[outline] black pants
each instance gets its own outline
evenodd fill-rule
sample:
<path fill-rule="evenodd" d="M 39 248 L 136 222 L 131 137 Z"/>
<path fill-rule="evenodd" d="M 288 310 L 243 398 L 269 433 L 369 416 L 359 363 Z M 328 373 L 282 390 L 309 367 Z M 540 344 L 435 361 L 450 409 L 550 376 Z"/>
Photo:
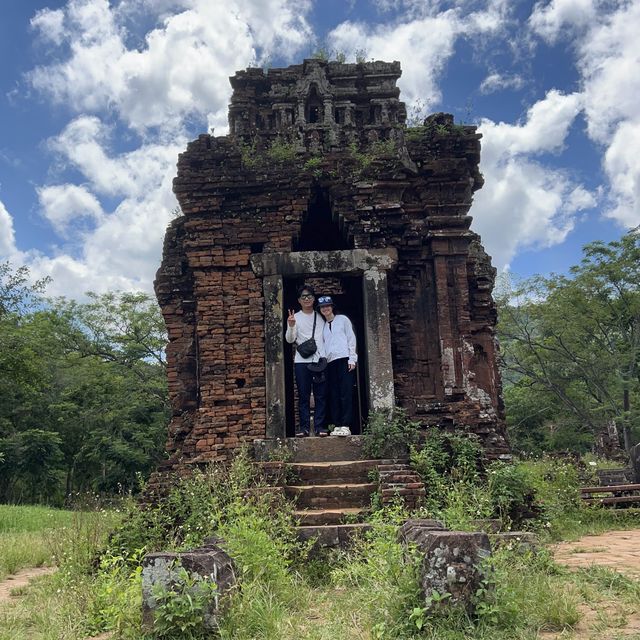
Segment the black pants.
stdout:
<path fill-rule="evenodd" d="M 329 399 L 332 419 L 333 423 L 337 426 L 343 426 L 352 427 L 353 413 L 352 403 L 353 381 L 354 372 L 348 370 L 348 358 L 340 358 L 329 363 L 327 368 L 328 374 Z"/>
<path fill-rule="evenodd" d="M 314 429 L 316 434 L 321 430 L 326 429 L 325 419 L 326 393 L 327 382 L 313 382 L 314 375 L 308 369 L 306 363 L 295 363 L 295 375 L 298 392 L 299 420 L 299 432 L 309 435 L 310 427 L 310 400 L 312 389 L 314 396 Z"/>

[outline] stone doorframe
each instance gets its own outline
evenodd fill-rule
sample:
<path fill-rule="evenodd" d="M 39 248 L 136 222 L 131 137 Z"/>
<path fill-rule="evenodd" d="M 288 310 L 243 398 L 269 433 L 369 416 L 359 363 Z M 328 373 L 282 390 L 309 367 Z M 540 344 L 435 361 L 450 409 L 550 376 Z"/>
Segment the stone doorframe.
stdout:
<path fill-rule="evenodd" d="M 254 254 L 250 259 L 252 269 L 257 276 L 262 277 L 265 306 L 264 322 L 265 334 L 266 438 L 284 438 L 286 434 L 286 414 L 284 348 L 284 323 L 283 290 L 285 277 L 329 275 L 362 275 L 364 314 L 365 321 L 366 379 L 370 410 L 392 409 L 395 403 L 389 319 L 389 304 L 387 286 L 387 272 L 397 265 L 397 251 L 393 249 L 357 249 L 337 251 L 281 252 Z"/>

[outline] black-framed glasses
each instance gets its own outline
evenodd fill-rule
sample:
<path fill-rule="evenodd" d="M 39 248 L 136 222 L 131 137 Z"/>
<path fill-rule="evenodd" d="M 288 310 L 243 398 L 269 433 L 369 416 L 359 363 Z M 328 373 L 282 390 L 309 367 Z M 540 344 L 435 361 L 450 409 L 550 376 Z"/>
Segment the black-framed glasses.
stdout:
<path fill-rule="evenodd" d="M 314 299 L 315 296 L 312 294 L 302 294 L 299 299 L 308 300 Z"/>

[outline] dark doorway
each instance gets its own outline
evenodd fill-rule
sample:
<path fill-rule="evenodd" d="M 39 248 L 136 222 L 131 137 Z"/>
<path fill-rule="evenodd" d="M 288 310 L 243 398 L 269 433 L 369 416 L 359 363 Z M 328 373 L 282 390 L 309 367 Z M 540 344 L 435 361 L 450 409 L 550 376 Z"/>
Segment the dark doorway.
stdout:
<path fill-rule="evenodd" d="M 336 274 L 316 275 L 305 277 L 285 278 L 283 296 L 283 318 L 286 318 L 288 308 L 299 310 L 296 291 L 298 287 L 306 283 L 314 287 L 317 296 L 324 295 L 331 295 L 336 303 L 336 311 L 348 316 L 352 323 L 357 342 L 358 361 L 352 395 L 354 418 L 352 428 L 352 434 L 360 434 L 367 419 L 369 402 L 367 391 L 368 386 L 365 377 L 367 355 L 365 346 L 362 277 L 358 276 Z M 294 354 L 293 347 L 285 342 L 285 352 L 284 363 L 285 367 L 286 417 L 286 437 L 293 437 L 297 420 L 297 407 L 293 366 Z M 333 420 L 329 414 L 329 424 Z M 283 332 L 286 327 L 283 323 Z"/>
<path fill-rule="evenodd" d="M 350 249 L 349 243 L 344 238 L 337 221 L 333 219 L 329 197 L 326 191 L 317 185 L 313 190 L 307 214 L 303 222 L 300 235 L 293 247 L 293 251 L 326 251 Z"/>

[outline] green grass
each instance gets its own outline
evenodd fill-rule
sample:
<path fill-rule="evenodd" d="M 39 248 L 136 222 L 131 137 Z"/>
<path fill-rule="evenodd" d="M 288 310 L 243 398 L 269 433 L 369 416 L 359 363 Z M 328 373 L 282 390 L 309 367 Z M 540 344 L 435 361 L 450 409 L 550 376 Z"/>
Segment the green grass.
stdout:
<path fill-rule="evenodd" d="M 52 564 L 53 551 L 48 540 L 56 532 L 71 524 L 73 517 L 73 512 L 43 507 L 31 506 L 0 505 L 0 580 L 24 568 L 38 567 Z"/>
<path fill-rule="evenodd" d="M 9 605 L 0 605 L 0 640 L 81 640 L 106 631 L 115 631 L 114 639 L 140 640 L 144 637 L 140 625 L 140 556 L 154 544 L 163 548 L 195 546 L 214 522 L 236 564 L 242 587 L 232 591 L 220 625 L 220 640 L 533 640 L 546 631 L 570 638 L 579 625 L 605 635 L 624 627 L 626 619 L 640 611 L 640 583 L 601 566 L 572 572 L 555 564 L 547 551 L 534 554 L 507 549 L 495 551 L 486 569 L 487 581 L 478 597 L 475 619 L 463 611 L 444 607 L 428 612 L 419 586 L 417 567 L 411 556 L 396 540 L 397 526 L 407 516 L 398 505 L 371 516 L 375 529 L 347 552 L 322 553 L 311 557 L 294 540 L 290 508 L 267 495 L 252 502 L 246 499 L 247 466 L 240 462 L 234 476 L 201 474 L 152 510 L 141 511 L 135 504 L 105 553 L 105 541 L 122 516 L 112 511 L 68 512 L 32 507 L 0 507 L 3 518 L 0 541 L 12 539 L 12 544 L 0 546 L 0 561 L 8 566 L 10 553 L 17 554 L 13 566 L 33 566 L 55 560 L 60 568 L 54 575 L 42 577 L 21 591 L 21 596 Z M 545 494 L 546 513 L 541 523 L 549 538 L 565 538 L 640 525 L 637 512 L 574 507 L 564 513 Z M 173 519 L 182 523 L 176 530 L 166 526 Z"/>
<path fill-rule="evenodd" d="M 572 541 L 586 535 L 598 535 L 608 531 L 640 528 L 640 509 L 636 508 L 622 509 L 614 509 L 597 506 L 569 510 L 559 515 L 549 523 L 548 531 L 551 541 Z"/>
<path fill-rule="evenodd" d="M 10 533 L 37 532 L 47 529 L 57 528 L 69 525 L 72 521 L 73 515 L 71 511 L 39 506 L 28 506 L 6 505 L 0 504 L 0 534 Z"/>
<path fill-rule="evenodd" d="M 58 565 L 64 554 L 68 554 L 70 545 L 75 545 L 74 554 L 90 554 L 98 539 L 103 540 L 106 529 L 111 529 L 119 518 L 119 513 L 103 511 L 96 512 L 61 510 L 37 506 L 0 505 L 0 580 L 24 568 Z"/>
<path fill-rule="evenodd" d="M 122 516 L 114 511 L 64 511 L 41 507 L 0 505 L 1 526 L 0 541 L 0 576 L 4 577 L 22 568 L 52 565 L 60 567 L 55 574 L 34 579 L 27 587 L 20 589 L 20 597 L 0 604 L 0 640 L 81 640 L 92 635 L 91 612 L 99 598 L 105 598 L 104 587 L 94 569 L 94 564 L 110 532 Z M 139 616 L 140 604 L 130 597 L 128 605 L 133 611 L 131 617 Z M 113 581 L 114 585 L 126 592 L 127 583 Z M 114 611 L 114 617 L 124 615 Z"/>

